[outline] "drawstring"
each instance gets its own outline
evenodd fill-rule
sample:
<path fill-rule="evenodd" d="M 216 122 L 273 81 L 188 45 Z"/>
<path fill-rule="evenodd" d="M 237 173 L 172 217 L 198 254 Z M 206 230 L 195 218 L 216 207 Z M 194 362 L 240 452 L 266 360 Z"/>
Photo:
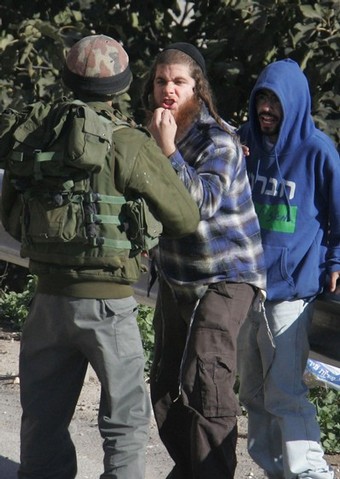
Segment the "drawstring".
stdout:
<path fill-rule="evenodd" d="M 271 331 L 266 313 L 264 302 L 263 298 L 259 303 L 259 311 L 262 312 L 264 320 L 265 320 L 266 327 L 269 339 L 270 339 L 271 344 L 274 349 L 276 348 L 272 332 Z"/>
<path fill-rule="evenodd" d="M 257 312 L 258 313 L 262 313 L 266 326 L 266 329 L 272 346 L 275 348 L 275 344 L 274 340 L 269 324 L 267 316 L 266 317 L 265 302 L 266 295 L 263 290 L 258 289 L 252 306 L 253 310 Z"/>
<path fill-rule="evenodd" d="M 265 304 L 265 300 L 263 297 L 259 302 L 256 309 L 257 312 L 262 313 L 261 316 L 264 320 L 266 328 L 267 334 L 267 336 L 270 341 L 271 345 L 273 349 L 273 353 L 275 356 L 275 350 L 276 348 L 274 338 L 271 330 L 269 324 L 268 319 L 266 315 Z M 257 389 L 254 392 L 252 396 L 254 399 L 259 393 L 260 395 L 263 388 L 268 375 L 271 369 L 273 363 L 272 359 L 270 365 L 266 371 L 264 371 L 263 379 L 263 383 L 259 385 Z"/>
<path fill-rule="evenodd" d="M 257 165 L 256 171 L 255 182 L 258 180 L 259 173 L 260 163 L 261 163 L 260 160 L 258 160 Z"/>
<path fill-rule="evenodd" d="M 278 156 L 275 149 L 274 150 L 275 157 L 275 161 L 277 168 L 278 172 L 280 181 L 280 183 L 282 186 L 287 205 L 287 217 L 289 223 L 291 220 L 291 206 L 287 192 L 285 185 L 284 179 L 283 179 L 280 168 L 278 158 Z"/>

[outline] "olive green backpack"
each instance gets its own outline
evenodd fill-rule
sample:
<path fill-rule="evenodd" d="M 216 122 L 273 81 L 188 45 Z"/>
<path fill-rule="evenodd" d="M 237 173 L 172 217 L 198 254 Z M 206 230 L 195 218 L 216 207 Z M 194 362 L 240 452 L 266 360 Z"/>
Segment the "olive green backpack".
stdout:
<path fill-rule="evenodd" d="M 91 195 L 91 176 L 100 172 L 103 167 L 106 156 L 112 145 L 112 135 L 114 130 L 130 126 L 123 117 L 108 118 L 98 113 L 85 103 L 77 100 L 69 101 L 63 100 L 51 105 L 40 102 L 28 105 L 21 113 L 9 108 L 0 115 L 0 168 L 5 170 L 2 194 L 3 198 L 1 210 L 4 228 L 14 237 L 20 241 L 45 242 L 78 241 L 97 246 L 104 238 L 95 238 L 90 234 L 86 223 L 88 199 Z M 117 245 L 114 239 L 106 239 L 106 245 L 130 250 L 135 254 L 155 246 L 162 231 L 162 226 L 153 216 L 142 198 L 129 201 L 122 196 L 100 198 L 100 200 L 115 204 L 121 204 L 123 214 L 119 218 L 96 218 L 101 222 L 128 222 L 129 226 L 126 241 Z M 23 203 L 34 204 L 39 195 L 39 213 L 32 214 L 30 231 L 27 231 L 23 210 Z M 68 216 L 70 202 L 73 206 L 74 220 L 66 222 L 60 221 L 61 215 Z"/>

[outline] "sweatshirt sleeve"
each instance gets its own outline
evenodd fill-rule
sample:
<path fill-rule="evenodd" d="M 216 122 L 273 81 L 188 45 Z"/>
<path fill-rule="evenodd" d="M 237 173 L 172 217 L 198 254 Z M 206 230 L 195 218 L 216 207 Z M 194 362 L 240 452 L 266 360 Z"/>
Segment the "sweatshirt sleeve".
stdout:
<path fill-rule="evenodd" d="M 326 204 L 328 204 L 328 219 L 329 221 L 327 259 L 327 268 L 328 272 L 335 272 L 340 271 L 340 209 L 339 196 L 340 174 L 340 160 L 339 155 L 335 148 L 329 148 L 326 155 L 322 172 L 324 180 L 327 186 L 328 196 L 326 199 Z"/>
<path fill-rule="evenodd" d="M 153 139 L 144 134 L 145 138 L 132 165 L 127 183 L 127 187 L 131 194 L 140 195 L 144 198 L 156 219 L 162 223 L 163 227 L 164 235 L 174 238 L 183 237 L 196 231 L 199 221 L 199 211 L 196 204 L 178 176 L 172 167 L 170 161 L 163 154 Z"/>

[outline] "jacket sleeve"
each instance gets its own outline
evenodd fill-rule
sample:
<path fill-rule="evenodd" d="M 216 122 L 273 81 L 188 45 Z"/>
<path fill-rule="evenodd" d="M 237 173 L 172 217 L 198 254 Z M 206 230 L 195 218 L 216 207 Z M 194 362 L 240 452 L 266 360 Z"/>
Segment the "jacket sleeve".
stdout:
<path fill-rule="evenodd" d="M 8 177 L 8 173 L 5 171 L 3 175 L 1 189 L 0 212 L 1 221 L 5 230 L 14 238 L 19 241 L 21 241 L 21 226 L 22 206 L 21 195 L 11 184 Z"/>
<path fill-rule="evenodd" d="M 334 147 L 329 147 L 325 154 L 322 163 L 321 161 L 322 169 L 318 177 L 322 177 L 326 188 L 327 194 L 324 204 L 328 205 L 328 216 L 326 211 L 323 216 L 328 219 L 328 236 L 327 261 L 326 266 L 328 272 L 336 272 L 340 271 L 340 218 L 339 195 L 340 173 L 340 159 L 339 154 Z"/>
<path fill-rule="evenodd" d="M 152 138 L 148 137 L 145 133 L 137 131 L 135 136 L 129 135 L 129 129 L 124 129 L 121 134 L 121 147 L 125 145 L 127 158 L 131 158 L 128 150 L 133 147 L 133 142 L 140 142 L 140 146 L 134 160 L 129 162 L 131 168 L 125 168 L 125 176 L 123 189 L 126 194 L 126 188 L 130 194 L 136 196 L 140 195 L 145 199 L 153 215 L 163 226 L 163 234 L 169 237 L 176 238 L 185 236 L 194 232 L 197 228 L 200 219 L 197 205 L 172 167 L 170 161 L 163 154 Z M 123 136 L 127 137 L 124 142 Z"/>

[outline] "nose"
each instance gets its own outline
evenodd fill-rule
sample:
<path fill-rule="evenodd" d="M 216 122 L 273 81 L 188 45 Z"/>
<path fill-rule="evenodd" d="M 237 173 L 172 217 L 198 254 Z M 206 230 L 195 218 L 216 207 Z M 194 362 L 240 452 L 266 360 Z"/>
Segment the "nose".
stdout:
<path fill-rule="evenodd" d="M 264 110 L 270 110 L 272 107 L 272 102 L 267 98 L 262 101 L 262 105 L 261 105 Z"/>
<path fill-rule="evenodd" d="M 262 101 L 258 102 L 257 106 L 258 110 L 267 113 L 273 113 L 273 102 L 269 99 L 263 99 Z"/>
<path fill-rule="evenodd" d="M 168 94 L 170 94 L 174 92 L 174 83 L 172 82 L 167 82 L 164 86 L 163 90 Z"/>

